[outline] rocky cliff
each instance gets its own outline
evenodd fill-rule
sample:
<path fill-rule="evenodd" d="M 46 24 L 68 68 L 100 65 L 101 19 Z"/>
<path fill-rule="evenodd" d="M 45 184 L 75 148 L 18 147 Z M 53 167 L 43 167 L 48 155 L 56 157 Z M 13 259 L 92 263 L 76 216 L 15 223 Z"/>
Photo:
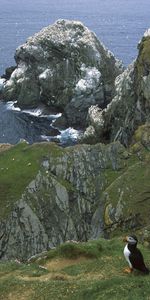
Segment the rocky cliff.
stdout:
<path fill-rule="evenodd" d="M 131 148 L 127 151 L 119 142 L 115 142 L 108 145 L 101 144 L 91 145 L 78 145 L 66 148 L 62 148 L 52 143 L 36 144 L 30 146 L 25 143 L 18 144 L 18 145 L 2 152 L 0 156 L 0 166 L 1 170 L 0 179 L 1 202 L 0 223 L 0 254 L 2 259 L 13 258 L 27 259 L 30 256 L 48 249 L 68 240 L 85 241 L 102 236 L 109 236 L 121 230 L 137 230 L 149 225 L 149 175 L 150 170 L 149 166 L 150 158 L 149 152 L 150 146 L 149 142 L 150 130 L 150 126 L 142 126 L 135 134 Z"/>
<path fill-rule="evenodd" d="M 101 141 L 107 142 L 119 140 L 123 144 L 126 146 L 130 143 L 133 133 L 138 126 L 146 122 L 150 122 L 150 53 L 150 31 L 148 30 L 144 35 L 138 46 L 139 51 L 137 59 L 120 75 L 116 78 L 115 83 L 115 96 L 105 109 L 101 110 L 98 106 L 90 106 L 88 114 L 88 120 L 89 126 L 85 132 L 84 137 L 84 141 L 90 142 Z"/>
<path fill-rule="evenodd" d="M 1 154 L 1 168 L 6 161 L 5 168 L 1 174 L 1 178 L 0 185 L 2 197 L 1 221 L 0 223 L 1 233 L 0 248 L 1 258 L 6 258 L 15 257 L 26 258 L 36 253 L 59 244 L 69 239 L 84 241 L 103 232 L 103 201 L 101 201 L 101 192 L 107 184 L 107 179 L 104 173 L 106 169 L 116 172 L 122 168 L 122 159 L 124 149 L 118 142 L 107 146 L 100 144 L 93 146 L 81 145 L 64 149 L 52 144 L 48 144 L 29 146 L 22 144 L 14 147 Z M 100 203 L 99 225 L 98 229 L 92 219 L 95 211 Z M 20 179 L 20 170 L 24 168 L 23 174 L 24 178 Z M 20 169 L 15 173 L 12 169 L 19 165 Z M 36 160 L 40 160 L 40 165 L 36 166 Z M 30 179 L 28 171 L 31 174 Z M 24 180 L 24 186 L 21 185 Z M 22 154 L 25 157 L 21 158 Z"/>
<path fill-rule="evenodd" d="M 91 31 L 81 23 L 76 21 L 58 20 L 56 23 L 43 29 L 32 37 L 28 38 L 27 42 L 16 49 L 15 58 L 17 67 L 12 73 L 10 79 L 6 81 L 3 97 L 7 100 L 15 100 L 20 107 L 35 107 L 41 102 L 45 102 L 48 106 L 55 107 L 64 112 L 66 121 L 69 125 L 80 126 L 85 126 L 85 122 L 88 108 L 93 104 L 97 104 L 101 107 L 106 107 L 114 94 L 114 81 L 117 75 L 121 73 L 123 69 L 119 61 L 103 45 Z"/>
<path fill-rule="evenodd" d="M 97 40 L 94 34 L 78 22 L 63 21 L 61 20 L 32 37 L 21 47 L 16 51 L 17 67 L 1 89 L 6 99 L 15 98 L 21 106 L 37 105 L 41 101 L 45 101 L 48 105 L 52 105 L 62 109 L 69 124 L 83 124 L 86 119 L 87 111 L 89 107 L 88 118 L 89 125 L 84 135 L 84 140 L 95 145 L 81 144 L 71 147 L 63 148 L 53 143 L 45 143 L 28 145 L 24 142 L 12 147 L 9 145 L 0 147 L 0 191 L 1 199 L 0 222 L 0 259 L 16 258 L 26 259 L 35 254 L 53 247 L 67 240 L 85 241 L 103 236 L 108 237 L 123 231 L 139 231 L 150 242 L 149 208 L 150 192 L 149 188 L 150 168 L 150 127 L 149 123 L 150 101 L 150 79 L 149 75 L 150 67 L 149 59 L 150 55 L 150 35 L 148 30 L 139 44 L 139 53 L 135 62 L 116 78 L 114 87 L 114 78 L 120 72 L 115 59 Z"/>

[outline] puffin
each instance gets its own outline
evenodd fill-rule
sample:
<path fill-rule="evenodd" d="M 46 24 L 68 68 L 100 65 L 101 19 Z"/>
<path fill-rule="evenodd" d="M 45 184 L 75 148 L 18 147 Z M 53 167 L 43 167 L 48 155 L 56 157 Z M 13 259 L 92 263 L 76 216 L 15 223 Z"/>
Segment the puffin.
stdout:
<path fill-rule="evenodd" d="M 137 247 L 138 240 L 136 236 L 135 235 L 125 236 L 124 241 L 126 242 L 126 246 L 124 248 L 124 254 L 125 258 L 129 265 L 129 269 L 125 269 L 125 272 L 130 273 L 135 269 L 140 271 L 144 274 L 149 274 L 150 271 L 149 270 L 146 266 L 144 262 L 144 260 L 143 256 L 141 252 Z"/>

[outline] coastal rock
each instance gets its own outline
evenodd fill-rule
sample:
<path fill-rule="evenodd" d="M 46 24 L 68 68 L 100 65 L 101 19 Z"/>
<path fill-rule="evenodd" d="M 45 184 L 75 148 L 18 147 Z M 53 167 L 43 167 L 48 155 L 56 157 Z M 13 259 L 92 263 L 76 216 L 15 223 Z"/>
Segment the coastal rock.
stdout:
<path fill-rule="evenodd" d="M 5 79 L 4 78 L 0 78 L 0 94 L 3 92 L 4 88 Z"/>
<path fill-rule="evenodd" d="M 43 249 L 48 249 L 48 238 L 46 234 L 42 225 L 33 211 L 27 204 L 25 201 L 21 200 L 15 205 L 15 207 L 7 221 L 0 222 L 0 230 L 1 234 L 0 241 L 0 258 L 6 259 L 10 258 L 25 259 L 30 256 L 43 251 Z"/>
<path fill-rule="evenodd" d="M 95 130 L 95 139 L 100 141 L 109 142 L 113 141 L 118 140 L 126 146 L 128 146 L 134 131 L 140 125 L 150 121 L 150 58 L 149 54 L 150 44 L 150 35 L 145 34 L 138 46 L 139 52 L 138 56 L 134 63 L 129 66 L 123 73 L 116 78 L 115 83 L 115 96 L 105 109 L 101 111 L 96 107 L 92 108 L 89 108 L 88 117 L 88 122 L 89 126 L 93 126 Z M 88 138 L 88 128 L 85 132 L 85 142 Z"/>
<path fill-rule="evenodd" d="M 118 141 L 106 145 L 98 143 L 94 145 L 82 144 L 65 148 L 59 146 L 54 143 L 43 143 L 31 145 L 23 142 L 1 153 L 0 158 L 1 179 L 0 184 L 1 192 L 0 231 L 0 253 L 1 259 L 9 259 L 13 258 L 26 259 L 40 252 L 56 246 L 68 240 L 83 241 L 97 238 L 101 236 L 108 237 L 122 231 L 126 232 L 130 230 L 135 231 L 149 225 L 149 216 L 150 212 L 149 205 L 150 194 L 149 187 L 150 169 L 149 165 L 150 159 L 149 146 L 150 128 L 148 124 L 140 126 L 132 138 L 131 146 L 127 149 Z M 23 178 L 15 171 L 19 169 L 23 174 Z M 17 192 L 15 187 L 17 181 Z"/>
<path fill-rule="evenodd" d="M 1 215 L 0 226 L 1 231 L 0 242 L 0 253 L 1 259 L 15 258 L 20 259 L 26 259 L 37 253 L 48 249 L 68 240 L 85 241 L 95 236 L 97 231 L 97 224 L 93 220 L 93 216 L 98 205 L 100 207 L 98 236 L 103 234 L 103 208 L 104 204 L 101 200 L 101 194 L 104 187 L 106 185 L 105 170 L 113 170 L 116 172 L 123 167 L 122 158 L 123 147 L 118 142 L 106 146 L 101 144 L 93 145 L 79 145 L 64 149 L 52 143 L 49 147 L 49 156 L 44 158 L 40 169 L 35 177 L 25 189 L 20 200 L 14 202 L 10 213 L 4 213 L 4 219 Z M 27 168 L 27 172 L 32 169 L 32 162 Z M 17 160 L 13 160 L 13 165 L 17 164 Z M 25 150 L 22 151 L 27 151 L 27 144 Z M 2 211 L 6 211 L 5 207 Z"/>
<path fill-rule="evenodd" d="M 149 163 L 150 161 L 149 143 L 150 139 L 150 126 L 145 124 L 139 127 L 136 131 L 132 139 L 131 145 L 129 149 L 130 152 L 124 152 L 124 163 L 128 166 L 125 172 L 124 172 L 112 182 L 112 184 L 108 186 L 104 192 L 102 197 L 105 204 L 104 213 L 104 226 L 106 234 L 111 235 L 119 231 L 129 231 L 129 230 L 142 232 L 147 225 L 149 228 L 149 204 L 150 194 L 149 187 L 150 165 Z M 135 155 L 139 158 L 133 165 L 129 163 L 131 157 Z"/>
<path fill-rule="evenodd" d="M 114 81 L 117 75 L 121 73 L 123 69 L 119 61 L 115 59 L 112 53 L 105 48 L 91 31 L 80 22 L 76 21 L 58 20 L 56 23 L 43 29 L 32 37 L 28 38 L 27 42 L 21 46 L 16 50 L 15 57 L 17 67 L 12 74 L 9 80 L 6 82 L 3 96 L 5 100 L 17 100 L 17 104 L 21 107 L 35 107 L 41 102 L 45 103 L 49 106 L 55 107 L 63 111 L 69 125 L 85 126 L 85 124 L 88 108 L 92 105 L 97 104 L 101 107 L 106 107 L 114 95 Z"/>
<path fill-rule="evenodd" d="M 6 67 L 5 74 L 4 73 L 1 77 L 5 79 L 5 80 L 9 80 L 11 76 L 11 75 L 16 68 L 16 66 L 12 66 L 7 68 Z"/>
<path fill-rule="evenodd" d="M 91 125 L 94 127 L 97 138 L 98 139 L 108 143 L 114 141 L 118 140 L 127 147 L 129 141 L 134 131 L 135 103 L 135 99 L 133 89 L 133 72 L 134 68 L 131 64 L 121 75 L 117 77 L 115 81 L 116 95 L 108 105 L 106 109 L 100 110 L 97 106 L 92 106 L 89 110 L 88 114 L 89 126 Z M 85 134 L 87 135 L 87 131 Z"/>

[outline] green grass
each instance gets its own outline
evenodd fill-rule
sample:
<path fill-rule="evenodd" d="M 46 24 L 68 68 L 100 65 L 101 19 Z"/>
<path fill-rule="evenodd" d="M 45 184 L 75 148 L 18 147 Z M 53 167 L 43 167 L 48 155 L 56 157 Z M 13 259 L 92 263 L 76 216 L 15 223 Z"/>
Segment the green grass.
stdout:
<path fill-rule="evenodd" d="M 41 263 L 45 263 L 49 260 L 58 258 L 76 259 L 79 257 L 93 258 L 97 258 L 101 255 L 102 251 L 102 241 L 93 240 L 87 243 L 85 242 L 79 243 L 71 242 L 67 242 L 61 245 L 54 249 L 49 250 L 46 254 L 44 252 L 38 259 L 38 263 L 43 264 Z M 33 259 L 31 259 L 31 261 L 36 263 L 37 259 L 33 257 Z"/>
<path fill-rule="evenodd" d="M 57 300 L 61 299 L 72 300 L 90 300 L 109 299 L 120 300 L 131 299 L 135 300 L 150 299 L 150 275 L 147 276 L 137 272 L 130 274 L 125 274 L 123 270 L 127 265 L 123 256 L 123 251 L 124 245 L 121 238 L 117 238 L 110 240 L 106 240 L 102 239 L 95 241 L 80 244 L 70 243 L 66 243 L 56 249 L 52 250 L 47 253 L 47 258 L 44 262 L 44 267 L 47 269 L 43 269 L 37 264 L 41 264 L 41 261 L 37 260 L 36 262 L 28 264 L 18 264 L 14 262 L 6 263 L 0 263 L 0 290 L 1 300 L 5 300 L 9 299 L 14 300 Z M 140 245 L 139 247 L 143 253 L 146 263 L 150 261 L 150 256 L 149 249 Z M 82 253 L 76 252 L 79 248 L 84 250 L 85 257 Z M 53 252 L 53 258 L 48 256 L 51 251 Z M 99 249 L 97 254 L 95 256 L 95 249 Z M 90 257 L 86 256 L 89 251 L 90 248 Z M 69 253 L 69 249 L 72 254 Z"/>
<path fill-rule="evenodd" d="M 98 256 L 101 254 L 102 248 L 102 243 L 100 242 L 94 241 L 90 241 L 92 242 L 84 243 L 66 243 L 59 246 L 58 251 L 59 256 L 65 257 L 68 258 L 76 258 L 79 256 L 84 256 L 90 258 L 100 257 Z"/>
<path fill-rule="evenodd" d="M 0 219 L 1 217 L 5 218 L 10 211 L 11 211 L 14 204 L 17 200 L 19 200 L 24 191 L 27 186 L 35 177 L 40 168 L 42 160 L 46 157 L 49 157 L 51 153 L 55 154 L 57 156 L 59 153 L 59 147 L 57 147 L 52 143 L 46 143 L 34 144 L 30 146 L 25 143 L 20 143 L 6 151 L 0 153 L 0 203 L 1 201 Z"/>
<path fill-rule="evenodd" d="M 119 177 L 115 180 L 112 183 L 106 190 L 107 195 L 109 200 L 106 204 L 106 208 L 109 203 L 112 203 L 112 207 L 116 207 L 118 203 L 118 199 L 121 199 L 122 209 L 122 215 L 124 216 L 124 220 L 132 214 L 141 216 L 142 221 L 143 225 L 149 224 L 149 206 L 148 206 L 150 199 L 150 191 L 149 184 L 150 172 L 149 163 L 142 161 L 137 162 L 139 163 L 134 164 L 128 168 L 126 172 L 125 172 Z"/>

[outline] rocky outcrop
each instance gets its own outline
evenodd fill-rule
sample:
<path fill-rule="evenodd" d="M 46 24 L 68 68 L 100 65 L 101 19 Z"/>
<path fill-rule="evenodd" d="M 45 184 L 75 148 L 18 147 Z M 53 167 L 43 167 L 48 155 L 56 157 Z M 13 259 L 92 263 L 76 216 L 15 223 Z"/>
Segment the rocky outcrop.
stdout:
<path fill-rule="evenodd" d="M 136 104 L 135 97 L 133 90 L 133 67 L 131 64 L 121 75 L 117 77 L 115 83 L 116 91 L 116 95 L 106 109 L 101 110 L 96 106 L 91 106 L 88 113 L 89 126 L 92 126 L 94 129 L 95 140 L 102 140 L 103 142 L 107 142 L 119 140 L 123 145 L 127 146 L 135 128 L 135 108 Z M 90 137 L 88 134 L 88 127 L 84 135 L 86 141 L 90 142 Z"/>
<path fill-rule="evenodd" d="M 7 100 L 17 100 L 19 107 L 29 107 L 38 106 L 39 102 L 43 102 L 50 106 L 55 107 L 64 112 L 64 115 L 69 125 L 85 126 L 85 124 L 88 108 L 92 105 L 97 104 L 101 107 L 106 107 L 114 95 L 114 81 L 117 75 L 122 72 L 122 67 L 119 61 L 115 59 L 112 53 L 105 48 L 98 40 L 94 33 L 93 33 L 81 23 L 76 21 L 58 20 L 54 25 L 46 27 L 32 37 L 28 38 L 27 42 L 21 46 L 16 50 L 15 57 L 17 67 L 11 75 L 5 86 L 3 97 Z"/>
<path fill-rule="evenodd" d="M 138 126 L 146 122 L 150 122 L 150 74 L 150 59 L 149 55 L 150 43 L 150 38 L 149 31 L 147 31 L 138 46 L 139 52 L 138 56 L 135 62 L 131 65 L 120 75 L 116 78 L 115 85 L 116 94 L 112 101 L 105 109 L 100 111 L 98 107 L 94 106 L 89 108 L 88 117 L 89 127 L 86 131 L 84 136 L 84 140 L 89 142 L 93 140 L 93 139 L 102 141 L 107 142 L 118 140 L 122 143 L 127 146 L 131 140 L 133 133 Z"/>
<path fill-rule="evenodd" d="M 4 259 L 13 258 L 25 259 L 31 255 L 41 252 L 46 249 L 48 249 L 48 237 L 45 232 L 44 228 L 40 222 L 38 218 L 34 212 L 26 202 L 22 200 L 17 202 L 14 209 L 6 221 L 0 222 L 0 230 L 1 234 L 0 239 L 0 258 Z"/>
<path fill-rule="evenodd" d="M 112 184 L 107 187 L 103 194 L 103 200 L 105 204 L 104 213 L 104 229 L 105 233 L 109 235 L 113 235 L 121 231 L 135 231 L 139 229 L 139 231 L 143 232 L 145 227 L 149 226 L 149 212 L 150 191 L 149 187 L 150 167 L 150 154 L 149 150 L 150 134 L 150 125 L 144 125 L 139 127 L 135 134 L 133 138 L 133 143 L 130 149 L 130 153 L 126 157 L 126 163 L 128 167 L 125 172 L 124 172 L 114 180 L 113 180 Z M 139 159 L 134 164 L 130 164 L 129 156 L 133 157 L 133 153 L 135 153 Z"/>
<path fill-rule="evenodd" d="M 51 144 L 49 157 L 45 157 L 42 162 L 41 168 L 36 176 L 26 188 L 20 200 L 14 202 L 14 208 L 3 218 L 1 216 L 0 227 L 1 231 L 0 242 L 0 254 L 2 259 L 13 258 L 26 259 L 32 255 L 57 245 L 67 240 L 85 241 L 89 239 L 103 234 L 103 207 L 104 203 L 101 199 L 101 195 L 102 191 L 107 184 L 107 179 L 105 175 L 105 170 L 114 170 L 115 173 L 123 167 L 122 157 L 124 149 L 118 142 L 107 146 L 100 144 L 94 146 L 86 145 L 80 145 L 73 147 L 63 149 Z M 97 206 L 100 206 L 99 213 L 99 221 L 95 223 L 93 217 Z M 32 168 L 32 163 L 30 169 Z"/>
<path fill-rule="evenodd" d="M 143 125 L 135 132 L 130 149 L 126 150 L 118 140 L 108 145 L 101 144 L 91 145 L 78 145 L 66 148 L 59 147 L 53 143 L 36 144 L 32 146 L 22 143 L 1 153 L 0 161 L 1 175 L 0 187 L 1 191 L 0 234 L 0 253 L 1 259 L 14 258 L 25 259 L 39 252 L 43 251 L 60 244 L 68 240 L 85 241 L 103 236 L 110 236 L 122 231 L 126 232 L 130 230 L 134 231 L 149 226 L 149 217 L 150 211 L 149 207 L 150 193 L 149 187 L 150 169 L 150 155 L 149 151 L 150 147 L 150 125 Z M 21 186 L 18 181 L 19 195 L 14 188 L 14 184 L 16 187 L 16 180 L 12 181 L 13 168 L 14 172 L 14 177 L 21 181 Z M 20 165 L 23 170 L 23 180 L 20 176 L 16 177 L 16 170 Z M 35 161 L 40 161 L 39 167 L 35 166 Z M 7 188 L 9 182 L 9 192 Z M 25 179 L 27 183 L 25 188 Z"/>

